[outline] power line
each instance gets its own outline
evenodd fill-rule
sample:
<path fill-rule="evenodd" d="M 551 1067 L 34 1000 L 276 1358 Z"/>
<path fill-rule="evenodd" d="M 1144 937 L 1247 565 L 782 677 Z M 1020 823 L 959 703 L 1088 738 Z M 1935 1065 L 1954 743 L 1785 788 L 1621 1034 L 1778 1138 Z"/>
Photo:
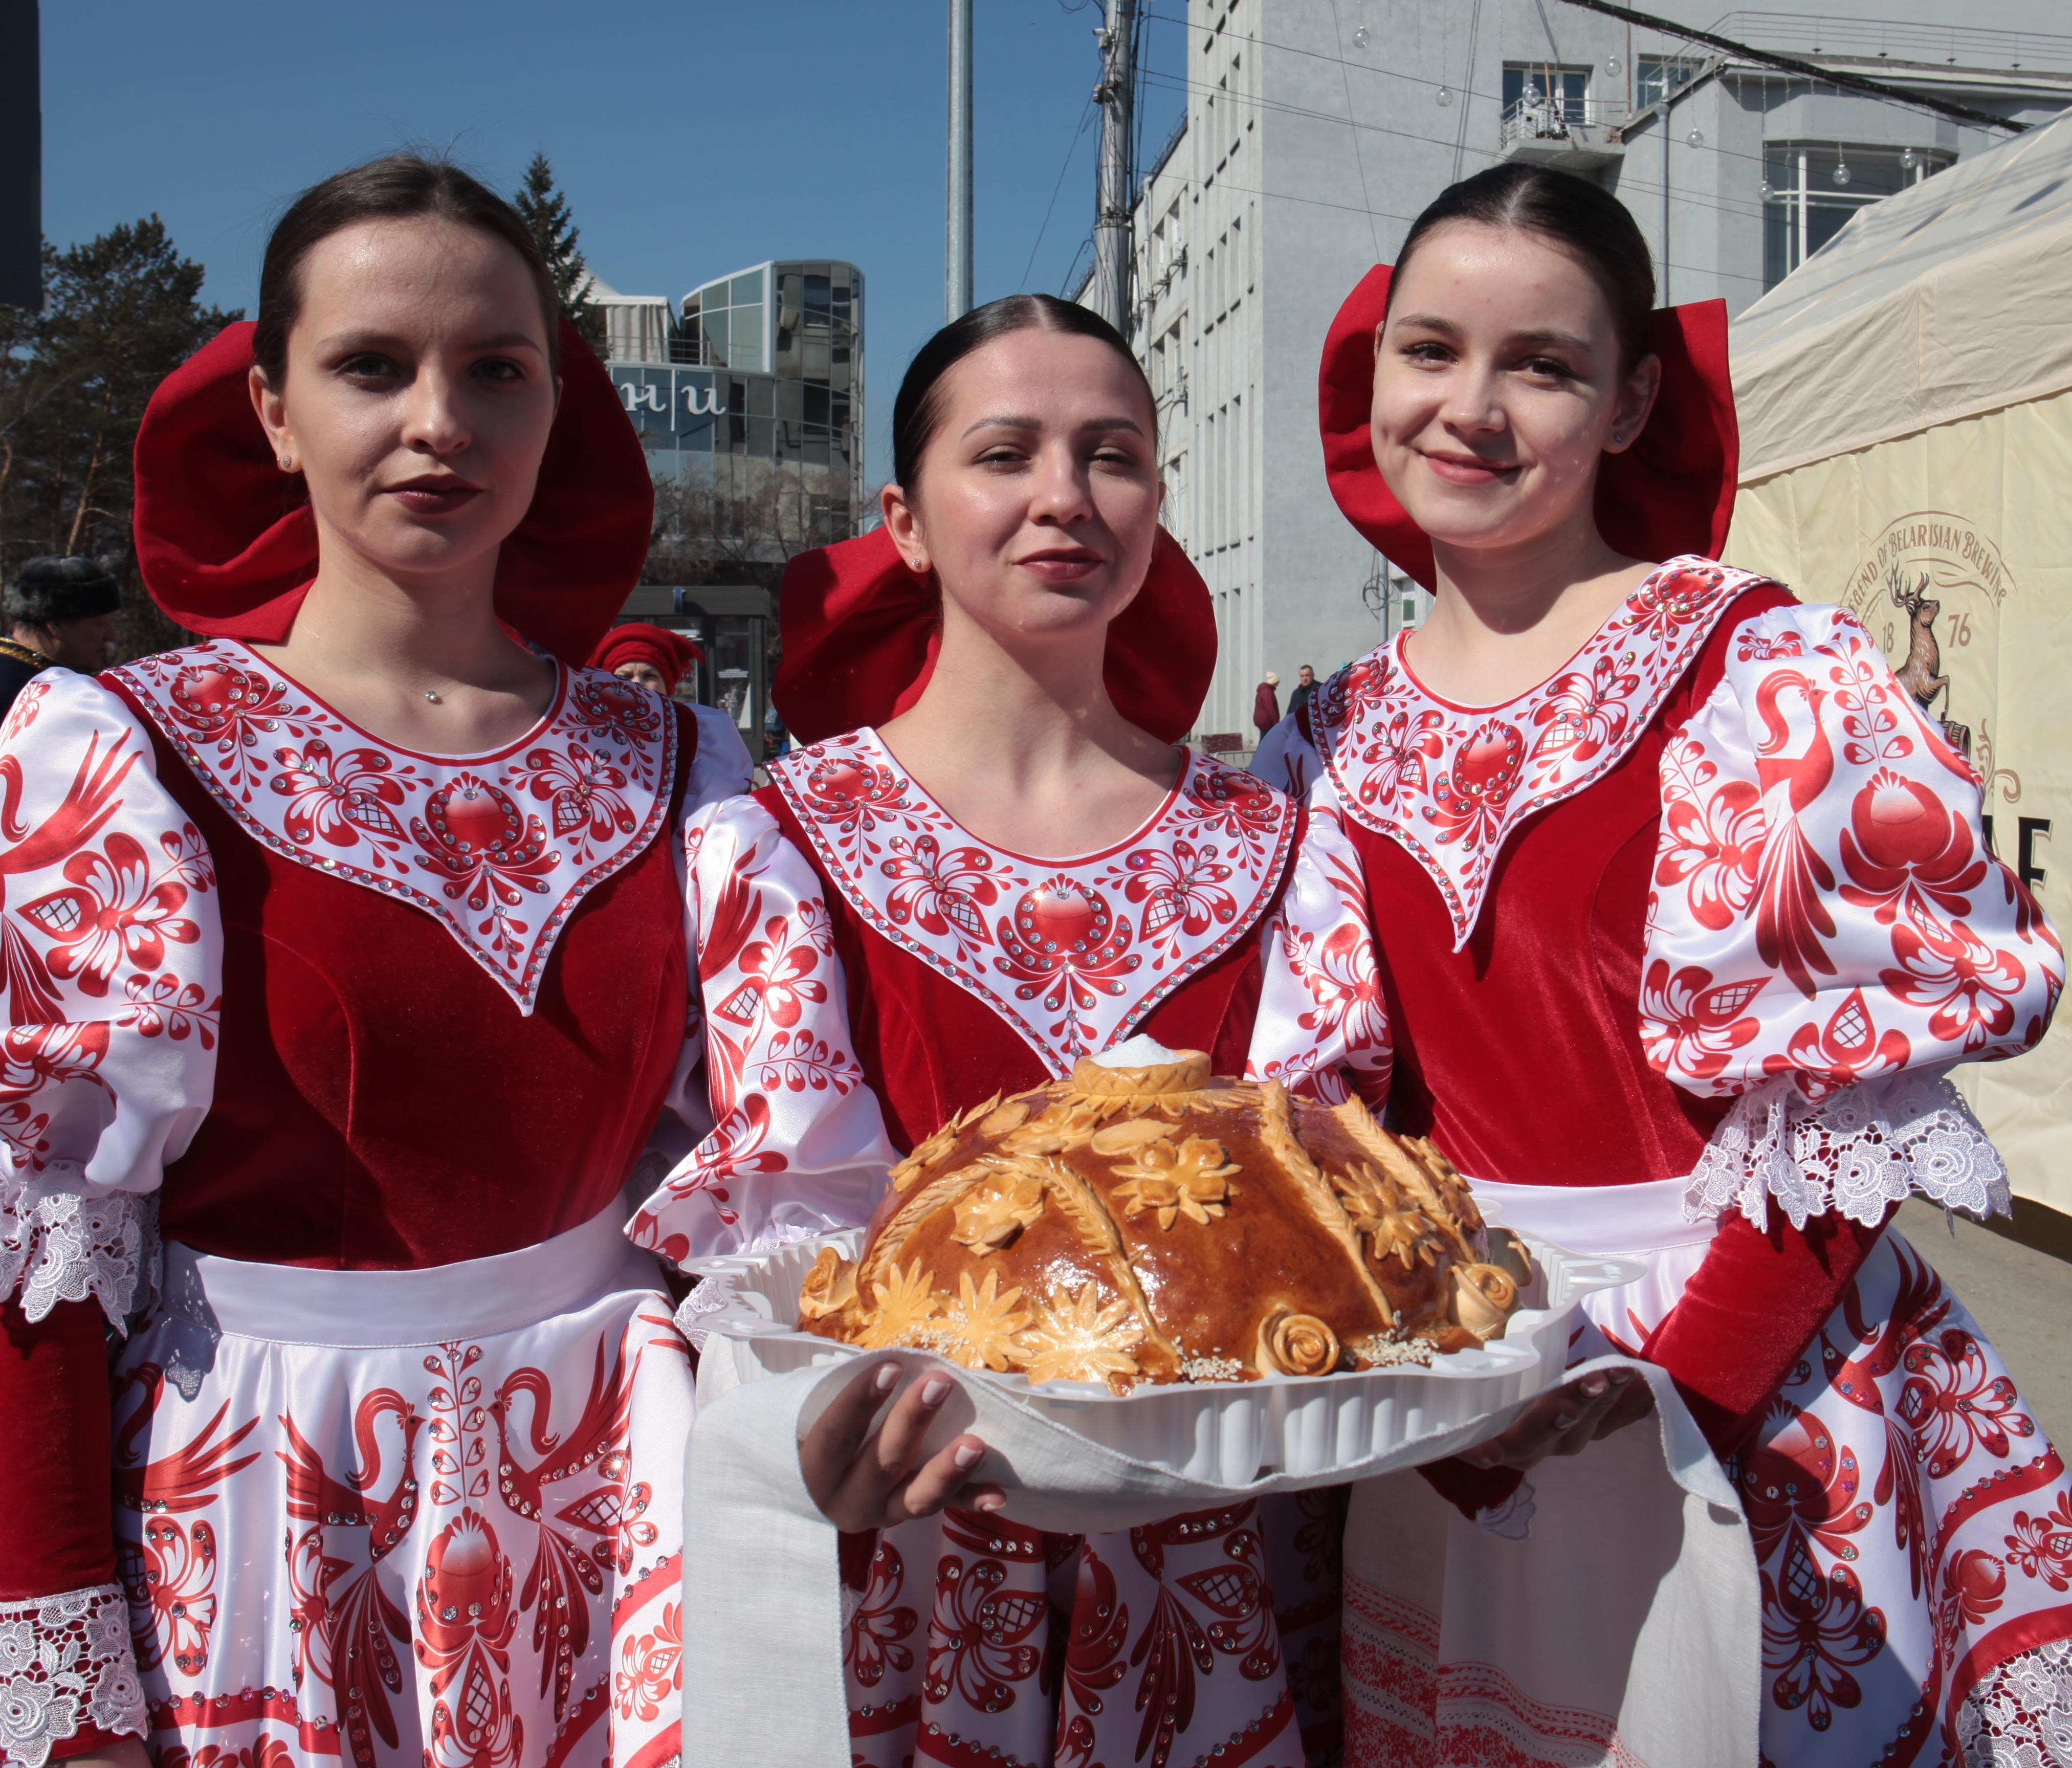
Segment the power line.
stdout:
<path fill-rule="evenodd" d="M 1444 150 L 1449 146 L 1441 138 L 1355 120 L 1349 123 L 1342 115 L 1305 107 L 1244 97 L 1207 84 L 1149 71 L 1141 76 L 1145 81 L 1202 93 L 1260 110 L 1326 122 L 1414 142 Z M 1762 206 L 1712 200 L 1672 191 L 1672 199 L 1688 208 L 1746 218 L 1761 216 Z M 1632 182 L 1638 189 L 1659 190 L 1659 183 L 1649 183 L 1638 170 L 1637 162 L 1629 156 L 1621 183 Z M 1696 147 L 1685 143 L 1685 151 L 1720 154 L 1758 164 L 1766 163 L 1756 156 L 1732 152 L 1708 142 Z M 1469 146 L 1465 151 L 1493 162 L 1503 158 L 1498 151 Z"/>
<path fill-rule="evenodd" d="M 1352 133 L 1352 139 L 1363 206 L 1367 206 L 1371 200 L 1365 176 L 1363 162 L 1346 65 L 1341 56 L 1341 72 L 1346 103 L 1346 121 Z M 1343 47 L 1342 27 L 1337 0 L 1332 0 L 1334 37 L 1342 51 Z M 1369 206 L 1371 247 L 1377 261 L 1379 255 L 1378 235 L 1372 225 L 1372 212 Z"/>
<path fill-rule="evenodd" d="M 1822 65 L 1759 49 L 1738 41 L 1602 0 L 1565 0 L 1568 4 L 1675 36 L 1837 88 L 1917 108 L 1961 121 L 2019 134 L 2027 130 L 2029 125 L 1947 101 L 1917 94 L 1885 82 L 1844 72 Z"/>
<path fill-rule="evenodd" d="M 1069 172 L 1093 109 L 1092 101 L 1090 97 L 1083 107 L 1082 114 L 1071 138 L 1055 185 L 1022 277 L 1018 286 L 1026 288 L 1064 182 Z"/>

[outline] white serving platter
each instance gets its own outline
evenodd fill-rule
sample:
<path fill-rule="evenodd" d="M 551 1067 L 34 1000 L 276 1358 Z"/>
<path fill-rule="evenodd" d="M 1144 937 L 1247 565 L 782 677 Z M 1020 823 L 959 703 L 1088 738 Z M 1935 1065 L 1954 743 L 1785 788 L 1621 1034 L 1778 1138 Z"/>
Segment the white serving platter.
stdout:
<path fill-rule="evenodd" d="M 1634 1259 L 1583 1257 L 1523 1235 L 1536 1274 L 1502 1338 L 1422 1364 L 1305 1377 L 1273 1375 L 1246 1383 L 1144 1385 L 1122 1396 L 1097 1384 L 1030 1381 L 942 1362 L 960 1381 L 993 1383 L 1059 1425 L 1120 1453 L 1186 1478 L 1238 1486 L 1269 1472 L 1310 1479 L 1395 1453 L 1420 1440 L 1486 1425 L 1477 1435 L 1492 1434 L 1531 1398 L 1557 1384 L 1566 1365 L 1573 1318 L 1584 1297 L 1639 1280 L 1646 1267 Z M 701 1389 L 715 1375 L 718 1388 L 878 1354 L 796 1330 L 802 1282 L 824 1245 L 855 1259 L 864 1235 L 859 1228 L 755 1254 L 693 1260 L 689 1268 L 731 1294 L 721 1310 L 700 1316 L 705 1359 L 726 1359 L 726 1368 L 701 1371 Z"/>

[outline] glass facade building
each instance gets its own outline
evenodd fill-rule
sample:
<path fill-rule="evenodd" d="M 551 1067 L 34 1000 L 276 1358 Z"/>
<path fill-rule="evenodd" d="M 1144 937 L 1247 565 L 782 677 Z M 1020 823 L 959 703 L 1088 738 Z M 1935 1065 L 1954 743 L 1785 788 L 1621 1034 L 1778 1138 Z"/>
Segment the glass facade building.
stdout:
<path fill-rule="evenodd" d="M 668 339 L 665 360 L 623 360 L 615 349 L 610 371 L 659 473 L 685 471 L 699 456 L 724 473 L 726 456 L 800 467 L 835 524 L 850 532 L 863 495 L 863 275 L 853 265 L 829 260 L 767 262 L 705 283 L 685 295 Z"/>

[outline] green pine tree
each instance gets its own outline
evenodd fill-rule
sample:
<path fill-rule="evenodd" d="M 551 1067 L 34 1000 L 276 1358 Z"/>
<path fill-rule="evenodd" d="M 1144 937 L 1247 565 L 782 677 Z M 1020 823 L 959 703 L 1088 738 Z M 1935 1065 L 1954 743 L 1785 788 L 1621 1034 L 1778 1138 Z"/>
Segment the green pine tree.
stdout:
<path fill-rule="evenodd" d="M 146 403 L 160 381 L 237 315 L 201 304 L 204 267 L 181 256 L 155 214 L 66 249 L 43 246 L 44 308 L 38 314 L 0 308 L 0 578 L 38 553 L 78 553 L 97 557 L 124 582 L 124 610 L 117 634 L 125 657 L 185 642 L 186 637 L 145 597 L 134 572 L 132 455 Z"/>
<path fill-rule="evenodd" d="M 590 273 L 578 248 L 578 230 L 573 224 L 569 204 L 556 187 L 549 162 L 543 152 L 536 153 L 528 168 L 523 184 L 513 198 L 515 207 L 532 232 L 552 271 L 561 310 L 601 358 L 607 353 L 606 328 L 603 312 L 585 299 L 582 291 Z"/>

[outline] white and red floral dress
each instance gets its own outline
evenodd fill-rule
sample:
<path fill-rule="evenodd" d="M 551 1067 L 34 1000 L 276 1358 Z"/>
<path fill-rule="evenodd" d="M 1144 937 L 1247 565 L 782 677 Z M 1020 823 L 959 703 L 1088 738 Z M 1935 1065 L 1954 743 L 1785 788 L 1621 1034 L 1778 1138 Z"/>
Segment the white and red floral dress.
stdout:
<path fill-rule="evenodd" d="M 2032 898 L 1984 842 L 1977 777 L 1920 712 L 1853 618 L 1704 558 L 1660 566 L 1554 677 L 1502 705 L 1457 706 L 1418 681 L 1400 639 L 1342 671 L 1309 708 L 1313 771 L 1312 825 L 1341 828 L 1359 856 L 1394 1051 L 1392 1118 L 1437 1141 L 1506 1220 L 1579 1251 L 1643 1256 L 1645 1280 L 1593 1299 L 1578 1359 L 1617 1347 L 1665 1366 L 1737 1482 L 1760 1581 L 1760 1746 L 1774 1765 L 2065 1760 L 2072 1742 L 2072 1490 L 2062 1463 L 1964 1307 L 1885 1220 L 1910 1193 L 1980 1215 L 2007 1205 L 2004 1168 L 1946 1075 L 1953 1063 L 2015 1055 L 2043 1035 L 2064 978 L 2062 948 Z M 1349 1762 L 1641 1760 L 1620 1729 L 1619 1607 L 1646 1606 L 1638 1564 L 1651 1525 L 1638 1499 L 1577 1575 L 1606 1574 L 1604 1593 L 1546 1578 L 1581 1527 L 1567 1497 L 1613 1478 L 1646 1433 L 1635 1429 L 1517 1478 L 1453 1471 L 1434 1482 L 1483 1526 L 1446 1517 L 1412 1482 L 1375 1482 L 1356 1490 L 1348 1527 L 1346 1658 Z M 1698 1702 L 1704 1664 L 1671 1698 Z"/>
<path fill-rule="evenodd" d="M 1362 1026 L 1347 1026 L 1342 972 L 1368 960 L 1350 849 L 1322 833 L 1294 860 L 1303 816 L 1295 803 L 1215 761 L 1190 754 L 1172 794 L 1141 830 L 1108 850 L 1069 859 L 1034 859 L 993 846 L 956 824 L 867 728 L 796 751 L 774 765 L 771 787 L 705 812 L 688 837 L 716 1129 L 636 1218 L 635 1236 L 679 1259 L 758 1248 L 866 1221 L 899 1155 L 989 1095 L 1034 1086 L 1143 1032 L 1169 1046 L 1207 1049 L 1223 1071 L 1267 1069 L 1296 1086 L 1371 1080 Z M 1185 1515 L 1112 1536 L 1058 1537 L 964 1511 L 845 1543 L 852 1744 L 858 1764 L 1238 1763 L 1293 1767 L 1334 1740 L 1338 1494 Z M 1312 1058 L 1326 1043 L 1345 1066 L 1320 1071 Z"/>
<path fill-rule="evenodd" d="M 692 1406 L 690 1364 L 652 1257 L 627 1244 L 619 1193 L 659 1112 L 683 1081 L 689 996 L 676 827 L 703 803 L 746 784 L 739 745 L 611 676 L 561 669 L 551 709 L 526 737 L 493 754 L 415 754 L 360 731 L 240 643 L 214 639 L 89 678 L 51 671 L 27 688 L 0 730 L 0 931 L 7 1002 L 0 1102 L 0 1412 L 10 1423 L 0 1501 L 0 1759 L 27 1767 L 142 1733 L 165 1765 L 347 1763 L 352 1768 L 658 1768 L 679 1749 L 680 1466 Z"/>

